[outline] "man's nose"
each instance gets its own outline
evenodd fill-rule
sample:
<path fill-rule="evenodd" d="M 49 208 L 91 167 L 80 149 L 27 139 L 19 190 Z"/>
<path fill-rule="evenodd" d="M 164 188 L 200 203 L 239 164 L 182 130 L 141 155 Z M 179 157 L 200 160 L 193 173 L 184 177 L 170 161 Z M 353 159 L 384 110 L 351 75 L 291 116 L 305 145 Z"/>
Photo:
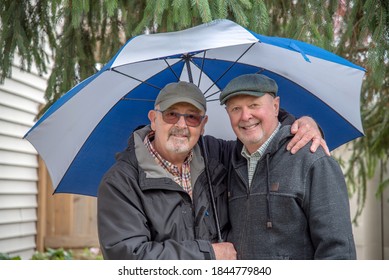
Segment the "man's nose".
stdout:
<path fill-rule="evenodd" d="M 186 124 L 185 117 L 183 116 L 179 116 L 179 118 L 176 124 L 176 126 L 180 127 L 184 127 L 188 126 Z"/>
<path fill-rule="evenodd" d="M 252 115 L 249 109 L 247 108 L 242 108 L 241 119 L 242 120 L 246 121 L 250 119 L 252 116 Z"/>

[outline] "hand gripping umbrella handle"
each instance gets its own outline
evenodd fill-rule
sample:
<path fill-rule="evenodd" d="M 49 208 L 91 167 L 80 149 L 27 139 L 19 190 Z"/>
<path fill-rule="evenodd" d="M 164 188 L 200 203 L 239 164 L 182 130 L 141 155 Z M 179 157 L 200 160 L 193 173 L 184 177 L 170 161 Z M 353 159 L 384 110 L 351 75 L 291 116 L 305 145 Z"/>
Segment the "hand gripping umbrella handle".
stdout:
<path fill-rule="evenodd" d="M 200 140 L 200 141 L 202 145 L 204 161 L 206 174 L 210 193 L 211 203 L 214 214 L 214 217 L 217 231 L 218 241 L 219 243 L 224 241 L 223 240 L 221 234 L 220 225 L 216 204 L 214 197 L 213 188 L 211 179 L 208 166 L 208 158 L 207 151 L 205 145 L 204 137 L 202 136 L 201 135 Z"/>

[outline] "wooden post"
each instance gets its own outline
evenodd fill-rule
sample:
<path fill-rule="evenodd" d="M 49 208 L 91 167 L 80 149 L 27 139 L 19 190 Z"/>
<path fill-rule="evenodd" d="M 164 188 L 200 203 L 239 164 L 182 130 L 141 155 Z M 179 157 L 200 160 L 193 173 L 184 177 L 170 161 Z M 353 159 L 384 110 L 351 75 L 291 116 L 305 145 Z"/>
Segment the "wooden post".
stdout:
<path fill-rule="evenodd" d="M 44 251 L 44 241 L 46 233 L 46 226 L 47 216 L 46 218 L 47 208 L 46 197 L 48 181 L 49 177 L 47 173 L 47 169 L 43 161 L 39 155 L 38 158 L 38 193 L 37 200 L 38 198 L 37 218 L 37 227 L 36 246 L 38 251 Z"/>

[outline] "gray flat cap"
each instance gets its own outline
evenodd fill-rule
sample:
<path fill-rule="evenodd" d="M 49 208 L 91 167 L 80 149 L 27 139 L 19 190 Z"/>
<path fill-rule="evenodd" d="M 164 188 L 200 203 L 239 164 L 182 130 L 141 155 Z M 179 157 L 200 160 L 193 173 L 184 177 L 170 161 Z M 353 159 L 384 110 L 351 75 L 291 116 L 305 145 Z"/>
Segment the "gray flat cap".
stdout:
<path fill-rule="evenodd" d="M 267 93 L 275 97 L 277 96 L 278 86 L 276 82 L 272 79 L 264 75 L 260 74 L 245 74 L 235 78 L 230 81 L 221 93 L 219 99 L 221 105 L 225 104 L 228 99 L 234 96 L 241 95 L 247 95 L 256 96 L 260 97 Z"/>

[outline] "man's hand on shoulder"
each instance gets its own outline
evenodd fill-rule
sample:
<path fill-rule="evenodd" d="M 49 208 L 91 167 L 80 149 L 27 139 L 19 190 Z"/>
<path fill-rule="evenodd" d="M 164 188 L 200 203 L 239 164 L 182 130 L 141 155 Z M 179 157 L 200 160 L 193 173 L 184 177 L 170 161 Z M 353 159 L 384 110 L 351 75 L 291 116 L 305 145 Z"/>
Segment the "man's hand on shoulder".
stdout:
<path fill-rule="evenodd" d="M 287 150 L 294 154 L 312 140 L 312 144 L 310 148 L 311 152 L 316 152 L 317 148 L 321 145 L 325 151 L 327 155 L 331 155 L 328 147 L 317 124 L 311 117 L 303 116 L 295 121 L 292 125 L 291 132 L 294 136 L 288 144 L 287 146 Z"/>

